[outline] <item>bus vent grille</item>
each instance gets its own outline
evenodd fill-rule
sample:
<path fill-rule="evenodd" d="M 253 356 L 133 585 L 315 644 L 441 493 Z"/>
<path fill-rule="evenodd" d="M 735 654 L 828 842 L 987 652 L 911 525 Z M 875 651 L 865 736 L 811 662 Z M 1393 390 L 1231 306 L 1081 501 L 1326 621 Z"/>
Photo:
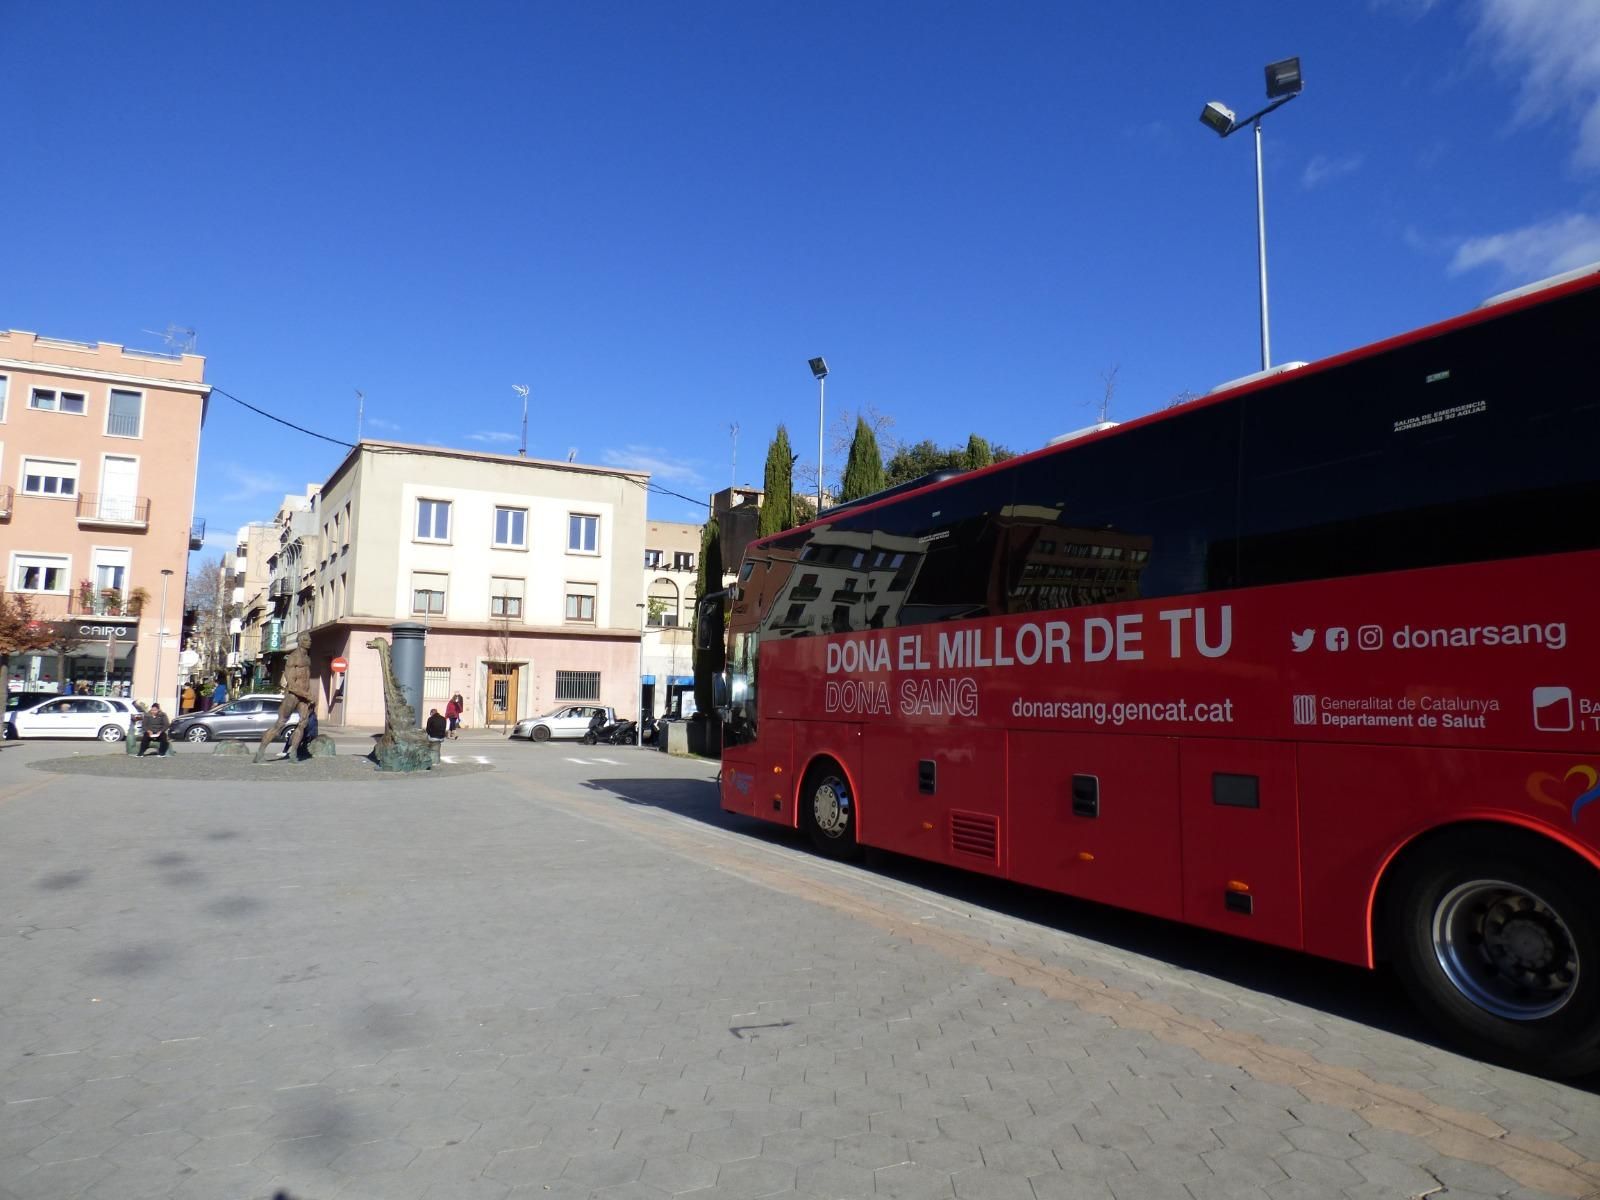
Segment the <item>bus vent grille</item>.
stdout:
<path fill-rule="evenodd" d="M 950 815 L 951 829 L 951 848 L 954 853 L 981 857 L 994 864 L 997 859 L 997 821 L 995 817 L 986 814 L 952 811 Z"/>

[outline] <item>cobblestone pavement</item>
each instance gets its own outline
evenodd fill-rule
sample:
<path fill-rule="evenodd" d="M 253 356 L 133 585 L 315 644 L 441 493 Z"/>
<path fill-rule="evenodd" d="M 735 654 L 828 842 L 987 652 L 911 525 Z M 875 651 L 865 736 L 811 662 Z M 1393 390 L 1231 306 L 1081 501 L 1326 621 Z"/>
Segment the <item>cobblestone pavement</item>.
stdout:
<path fill-rule="evenodd" d="M 1381 978 L 892 860 L 855 868 L 817 860 L 794 837 L 720 814 L 710 782 L 716 767 L 638 750 L 514 744 L 485 737 L 454 744 L 490 769 L 478 775 L 310 784 L 73 776 L 28 765 L 73 754 L 68 745 L 5 744 L 0 768 L 0 1198 L 64 1197 L 333 1198 L 894 1196 L 984 1198 L 1536 1197 L 1600 1194 L 1600 1105 L 1593 1091 L 1486 1066 L 1407 1035 L 1407 1017 Z"/>

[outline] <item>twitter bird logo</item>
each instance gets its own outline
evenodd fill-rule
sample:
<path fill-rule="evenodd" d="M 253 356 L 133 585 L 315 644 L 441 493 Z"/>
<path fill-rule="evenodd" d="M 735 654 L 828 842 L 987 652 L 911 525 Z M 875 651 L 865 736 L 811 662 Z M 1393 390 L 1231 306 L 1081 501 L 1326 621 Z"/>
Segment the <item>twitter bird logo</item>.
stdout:
<path fill-rule="evenodd" d="M 1294 653 L 1304 653 L 1310 649 L 1315 639 L 1316 630 L 1312 628 L 1301 631 L 1291 631 L 1291 639 Z"/>

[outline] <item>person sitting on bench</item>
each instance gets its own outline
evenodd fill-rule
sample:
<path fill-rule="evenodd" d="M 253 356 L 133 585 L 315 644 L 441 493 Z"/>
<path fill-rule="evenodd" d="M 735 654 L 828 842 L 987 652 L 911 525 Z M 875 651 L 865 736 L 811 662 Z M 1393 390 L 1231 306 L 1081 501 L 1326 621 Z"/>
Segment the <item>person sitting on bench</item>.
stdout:
<path fill-rule="evenodd" d="M 170 753 L 169 731 L 170 721 L 158 703 L 153 702 L 143 717 L 139 756 L 143 756 L 148 749 L 153 736 L 158 740 L 159 755 L 164 757 Z"/>

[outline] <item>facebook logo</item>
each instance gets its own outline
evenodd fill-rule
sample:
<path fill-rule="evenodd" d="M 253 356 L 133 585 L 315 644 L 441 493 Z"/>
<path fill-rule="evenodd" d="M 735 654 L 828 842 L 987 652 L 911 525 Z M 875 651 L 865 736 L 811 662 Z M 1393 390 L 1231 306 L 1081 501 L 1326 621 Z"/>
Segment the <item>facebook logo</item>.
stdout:
<path fill-rule="evenodd" d="M 1315 725 L 1317 720 L 1317 697 L 1313 695 L 1298 694 L 1293 696 L 1293 720 L 1296 725 Z"/>
<path fill-rule="evenodd" d="M 1324 639 L 1325 648 L 1329 651 L 1343 651 L 1347 649 L 1349 644 L 1349 634 L 1347 629 L 1343 627 L 1332 627 L 1325 632 Z"/>

